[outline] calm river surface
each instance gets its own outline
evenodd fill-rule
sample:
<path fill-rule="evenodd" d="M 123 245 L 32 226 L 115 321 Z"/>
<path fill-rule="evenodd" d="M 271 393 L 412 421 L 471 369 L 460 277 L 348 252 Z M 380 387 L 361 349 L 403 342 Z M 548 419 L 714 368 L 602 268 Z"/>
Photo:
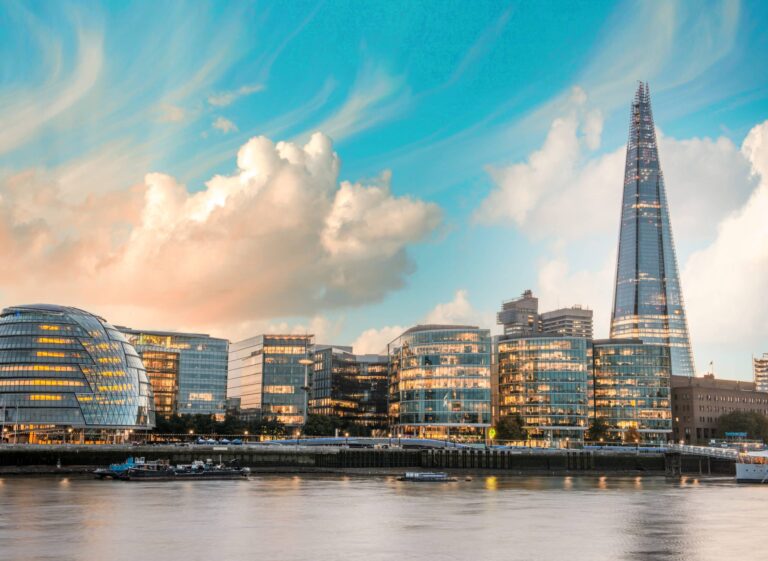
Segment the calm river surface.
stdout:
<path fill-rule="evenodd" d="M 768 486 L 737 485 L 726 480 L 672 483 L 661 478 L 477 477 L 473 481 L 444 484 L 402 483 L 391 477 L 256 475 L 247 481 L 175 482 L 109 482 L 80 478 L 0 478 L 0 561 L 74 560 L 115 561 L 224 560 L 314 561 L 344 559 L 365 560 L 555 560 L 559 561 L 638 560 L 768 560 Z"/>

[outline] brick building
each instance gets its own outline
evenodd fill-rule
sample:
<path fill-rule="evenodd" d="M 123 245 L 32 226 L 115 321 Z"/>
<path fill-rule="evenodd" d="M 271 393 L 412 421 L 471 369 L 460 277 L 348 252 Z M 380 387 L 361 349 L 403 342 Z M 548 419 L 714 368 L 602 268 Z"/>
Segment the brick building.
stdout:
<path fill-rule="evenodd" d="M 756 391 L 754 383 L 734 380 L 720 380 L 715 378 L 713 374 L 708 374 L 701 377 L 671 376 L 672 394 L 673 437 L 676 442 L 683 440 L 687 444 L 705 444 L 714 438 L 723 438 L 717 432 L 717 420 L 721 415 L 735 411 L 754 411 L 768 416 L 768 393 Z"/>

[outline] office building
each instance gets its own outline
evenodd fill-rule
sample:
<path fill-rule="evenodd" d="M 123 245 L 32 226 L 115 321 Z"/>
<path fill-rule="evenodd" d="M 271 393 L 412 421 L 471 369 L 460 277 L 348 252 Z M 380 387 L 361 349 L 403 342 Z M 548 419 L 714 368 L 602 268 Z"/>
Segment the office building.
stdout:
<path fill-rule="evenodd" d="M 581 337 L 591 339 L 593 330 L 593 311 L 578 305 L 568 308 L 563 308 L 539 314 L 538 305 L 538 298 L 534 296 L 531 290 L 525 290 L 520 297 L 506 301 L 502 303 L 502 310 L 497 313 L 497 322 L 503 326 L 504 337 L 525 337 L 543 335 Z"/>
<path fill-rule="evenodd" d="M 543 313 L 539 315 L 540 320 L 541 332 L 547 335 L 556 335 L 568 337 L 581 337 L 590 340 L 593 338 L 593 311 L 577 305 L 569 308 L 563 308 Z"/>
<path fill-rule="evenodd" d="M 675 252 L 664 180 L 660 165 L 648 85 L 640 83 L 631 108 L 631 122 L 626 157 L 615 290 L 610 335 L 611 339 L 639 339 L 646 343 L 666 345 L 670 348 L 672 374 L 691 376 L 695 374 L 686 317 Z"/>
<path fill-rule="evenodd" d="M 311 355 L 314 342 L 314 335 L 261 335 L 230 344 L 229 357 L 229 372 L 227 386 L 227 398 L 238 398 L 241 414 L 245 418 L 272 418 L 290 427 L 299 427 L 306 422 L 309 385 L 310 367 L 314 362 Z"/>
<path fill-rule="evenodd" d="M 504 336 L 529 336 L 537 334 L 541 332 L 540 320 L 538 312 L 538 299 L 533 294 L 531 290 L 525 290 L 520 297 L 502 302 L 502 311 L 497 313 L 497 323 L 503 326 Z"/>
<path fill-rule="evenodd" d="M 395 433 L 438 438 L 481 438 L 490 424 L 490 384 L 491 344 L 490 331 L 473 326 L 457 325 L 419 325 L 406 331 L 387 346 L 390 363 L 389 414 L 391 427 Z"/>
<path fill-rule="evenodd" d="M 142 357 L 154 392 L 157 414 L 167 418 L 174 414 L 185 415 L 199 414 L 211 415 L 220 420 L 224 419 L 227 381 L 228 341 L 205 334 L 142 330 L 118 326 Z"/>
<path fill-rule="evenodd" d="M 566 446 L 572 442 L 581 442 L 588 427 L 588 341 L 582 337 L 546 336 L 541 335 L 530 337 L 502 337 L 497 343 L 498 393 L 498 413 L 500 418 L 520 415 L 529 440 L 538 445 L 555 446 Z"/>
<path fill-rule="evenodd" d="M 755 387 L 756 391 L 768 392 L 768 353 L 764 353 L 762 358 L 753 358 L 753 372 Z"/>
<path fill-rule="evenodd" d="M 152 391 L 144 366 L 135 349 L 120 332 L 102 318 L 76 308 L 42 304 L 8 307 L 0 313 L 0 420 L 4 429 L 12 428 L 18 441 L 46 441 L 63 430 L 74 429 L 81 440 L 101 440 L 127 436 L 129 430 L 151 429 L 155 422 Z"/>
<path fill-rule="evenodd" d="M 310 387 L 309 413 L 337 417 L 343 420 L 346 425 L 353 425 L 365 432 L 385 433 L 387 428 L 387 403 L 388 357 L 380 355 L 354 355 L 351 347 L 323 345 L 317 345 L 314 349 L 314 362 Z"/>
<path fill-rule="evenodd" d="M 592 416 L 602 418 L 608 426 L 609 441 L 631 441 L 638 437 L 641 442 L 666 443 L 672 436 L 672 425 L 670 377 L 671 363 L 669 346 L 664 345 L 646 344 L 639 340 L 596 340 L 593 344 L 592 357 L 593 361 Z"/>
<path fill-rule="evenodd" d="M 768 416 L 768 393 L 757 390 L 754 383 L 742 381 L 718 379 L 711 373 L 702 377 L 672 376 L 672 397 L 673 437 L 676 442 L 682 441 L 688 444 L 707 445 L 711 439 L 724 438 L 724 434 L 719 434 L 717 428 L 718 418 L 722 415 L 736 411 L 745 412 L 755 412 Z"/>

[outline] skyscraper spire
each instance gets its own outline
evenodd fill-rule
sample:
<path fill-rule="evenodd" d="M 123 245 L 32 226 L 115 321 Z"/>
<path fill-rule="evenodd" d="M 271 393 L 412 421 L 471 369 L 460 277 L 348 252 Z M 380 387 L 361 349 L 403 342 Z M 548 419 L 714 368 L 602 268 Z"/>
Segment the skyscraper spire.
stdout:
<path fill-rule="evenodd" d="M 664 181 L 660 166 L 648 84 L 640 82 L 631 108 L 630 132 L 627 147 L 618 257 L 610 337 L 620 339 L 637 338 L 646 343 L 664 344 L 670 347 L 672 374 L 691 376 L 695 373 L 672 233 Z"/>

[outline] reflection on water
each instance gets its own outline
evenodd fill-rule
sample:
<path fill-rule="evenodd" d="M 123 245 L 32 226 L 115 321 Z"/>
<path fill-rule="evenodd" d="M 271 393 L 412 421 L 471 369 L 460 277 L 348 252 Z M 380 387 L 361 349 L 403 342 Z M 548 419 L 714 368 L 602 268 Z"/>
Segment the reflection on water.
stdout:
<path fill-rule="evenodd" d="M 739 486 L 727 480 L 713 481 L 688 479 L 672 483 L 661 478 L 523 477 L 490 476 L 439 484 L 401 482 L 392 477 L 285 476 L 254 476 L 248 481 L 118 483 L 76 478 L 0 478 L 0 557 L 1 561 L 126 560 L 242 560 L 313 561 L 329 559 L 529 560 L 578 561 L 612 560 L 655 561 L 763 560 L 767 558 L 768 486 Z"/>

